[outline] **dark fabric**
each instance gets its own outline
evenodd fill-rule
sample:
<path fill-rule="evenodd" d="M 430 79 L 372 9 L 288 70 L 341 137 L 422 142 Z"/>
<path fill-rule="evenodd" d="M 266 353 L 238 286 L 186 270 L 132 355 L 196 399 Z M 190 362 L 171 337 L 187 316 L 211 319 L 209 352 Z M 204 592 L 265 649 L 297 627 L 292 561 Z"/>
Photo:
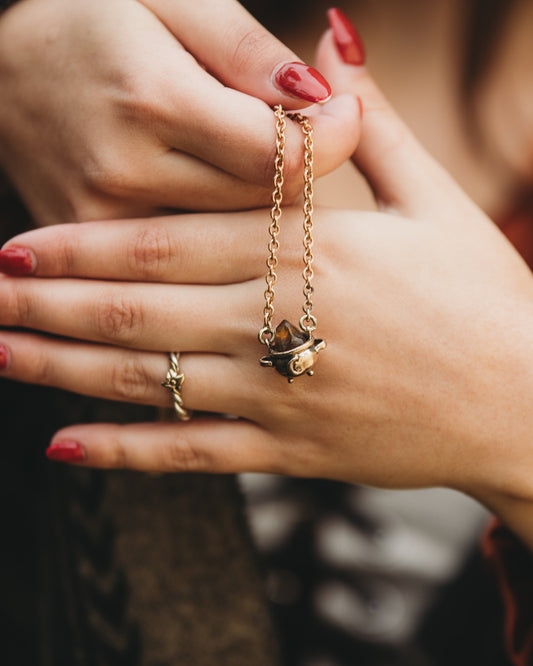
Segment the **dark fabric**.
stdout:
<path fill-rule="evenodd" d="M 506 610 L 506 619 L 505 628 L 507 647 L 515 666 L 531 666 L 533 662 L 533 555 L 518 538 L 503 525 L 495 520 L 484 541 L 484 551 L 487 558 L 491 563 L 499 583 Z"/>
<path fill-rule="evenodd" d="M 0 443 L 1 447 L 0 520 L 2 535 L 0 554 L 0 662 L 6 666 L 247 666 L 277 666 L 277 651 L 264 594 L 264 585 L 245 521 L 241 494 L 234 476 L 170 475 L 96 471 L 49 462 L 43 454 L 55 430 L 68 424 L 99 421 L 130 422 L 155 419 L 155 410 L 88 399 L 41 387 L 17 384 L 0 378 Z M 0 195 L 0 243 L 31 224 L 17 199 L 5 192 Z"/>
<path fill-rule="evenodd" d="M 499 590 L 478 546 L 470 556 L 457 576 L 441 590 L 432 608 L 428 611 L 420 628 L 418 640 L 431 659 L 431 666 L 513 666 L 505 647 L 504 630 L 504 611 L 499 594 Z"/>
<path fill-rule="evenodd" d="M 234 477 L 181 475 L 150 476 L 142 473 L 93 471 L 46 462 L 44 450 L 51 434 L 61 424 L 101 419 L 134 421 L 149 416 L 145 410 L 98 403 L 53 391 L 0 381 L 0 400 L 2 416 L 2 474 L 0 513 L 4 543 L 0 551 L 0 643 L 2 647 L 2 663 L 22 666 L 207 666 L 212 664 L 232 666 L 275 666 L 276 654 L 263 589 L 242 511 L 242 500 Z"/>

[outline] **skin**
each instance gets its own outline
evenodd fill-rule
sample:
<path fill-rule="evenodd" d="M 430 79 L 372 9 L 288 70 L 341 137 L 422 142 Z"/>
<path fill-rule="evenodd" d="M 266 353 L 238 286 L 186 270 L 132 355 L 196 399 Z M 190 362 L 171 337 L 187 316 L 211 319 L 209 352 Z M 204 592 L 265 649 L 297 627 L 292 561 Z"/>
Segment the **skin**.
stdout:
<path fill-rule="evenodd" d="M 380 93 L 365 69 L 341 63 L 329 32 L 319 47 L 319 64 L 338 93 L 359 94 L 366 102 L 361 142 L 353 158 L 375 194 L 381 213 L 318 210 L 315 217 L 315 312 L 319 322 L 318 335 L 328 340 L 313 378 L 304 377 L 290 385 L 272 370 L 258 367 L 263 350 L 257 341 L 264 286 L 265 212 L 185 216 L 65 226 L 34 231 L 14 239 L 7 245 L 29 248 L 34 256 L 34 277 L 0 280 L 0 325 L 46 331 L 71 340 L 4 330 L 0 342 L 10 350 L 4 377 L 55 386 L 100 397 L 169 406 L 169 396 L 159 384 L 168 367 L 167 349 L 180 349 L 186 379 L 182 395 L 188 409 L 240 416 L 240 420 L 198 417 L 187 423 L 153 423 L 121 426 L 105 424 L 80 425 L 59 431 L 52 441 L 76 441 L 85 449 L 85 465 L 164 471 L 240 472 L 246 470 L 338 479 L 392 488 L 440 485 L 462 490 L 495 510 L 533 549 L 533 456 L 531 449 L 533 382 L 533 279 L 527 266 L 494 225 L 417 142 Z M 276 312 L 297 321 L 301 305 L 301 209 L 285 210 Z"/>
<path fill-rule="evenodd" d="M 274 156 L 273 146 L 274 126 L 270 105 L 281 103 L 288 109 L 310 106 L 308 102 L 286 94 L 274 85 L 272 77 L 281 64 L 300 59 L 256 22 L 235 0 L 210 1 L 140 2 L 131 0 L 27 0 L 15 4 L 0 17 L 0 165 L 39 225 L 157 214 L 169 209 L 212 210 L 245 209 L 268 205 Z M 331 171 L 347 159 L 357 144 L 359 127 L 356 101 L 349 96 L 310 111 L 314 118 L 318 174 Z M 287 140 L 287 200 L 294 199 L 300 188 L 302 165 L 300 132 L 291 126 Z"/>

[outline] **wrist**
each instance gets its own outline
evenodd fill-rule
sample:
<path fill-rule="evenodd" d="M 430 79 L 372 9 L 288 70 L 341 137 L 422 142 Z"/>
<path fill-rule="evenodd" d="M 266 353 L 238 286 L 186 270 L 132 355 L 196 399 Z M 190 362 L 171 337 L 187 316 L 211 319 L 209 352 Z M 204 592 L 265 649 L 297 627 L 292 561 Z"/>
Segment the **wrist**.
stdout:
<path fill-rule="evenodd" d="M 500 331 L 499 337 L 502 342 L 496 359 L 492 359 L 492 382 L 487 383 L 491 397 L 478 417 L 476 443 L 472 449 L 473 471 L 471 487 L 462 489 L 484 504 L 500 518 L 533 549 L 533 313 L 533 296 L 524 300 L 518 299 L 512 306 L 521 316 L 507 319 L 506 329 Z"/>

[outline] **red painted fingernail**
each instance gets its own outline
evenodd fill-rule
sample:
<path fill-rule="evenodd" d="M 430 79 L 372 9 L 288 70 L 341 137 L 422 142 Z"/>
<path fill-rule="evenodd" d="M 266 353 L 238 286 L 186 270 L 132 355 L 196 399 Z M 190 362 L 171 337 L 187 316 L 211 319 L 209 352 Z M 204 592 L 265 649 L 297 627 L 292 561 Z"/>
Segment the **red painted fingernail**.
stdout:
<path fill-rule="evenodd" d="M 86 459 L 86 453 L 84 447 L 77 442 L 68 440 L 64 441 L 55 442 L 47 449 L 46 454 L 47 458 L 54 461 L 69 463 L 82 461 Z"/>
<path fill-rule="evenodd" d="M 283 91 L 301 99 L 315 103 L 322 103 L 327 101 L 331 96 L 331 87 L 324 77 L 315 69 L 301 62 L 289 62 L 282 65 L 274 74 L 274 80 L 277 86 Z"/>
<path fill-rule="evenodd" d="M 21 276 L 30 274 L 33 270 L 33 256 L 31 252 L 24 248 L 13 247 L 4 250 L 0 250 L 0 271 L 11 276 Z"/>
<path fill-rule="evenodd" d="M 330 8 L 327 13 L 329 23 L 332 29 L 336 45 L 341 57 L 345 63 L 355 65 L 363 65 L 366 59 L 365 50 L 362 40 L 354 25 L 346 15 L 340 10 L 336 8 Z"/>
<path fill-rule="evenodd" d="M 8 362 L 8 350 L 4 345 L 0 345 L 0 370 L 3 370 L 7 368 Z"/>

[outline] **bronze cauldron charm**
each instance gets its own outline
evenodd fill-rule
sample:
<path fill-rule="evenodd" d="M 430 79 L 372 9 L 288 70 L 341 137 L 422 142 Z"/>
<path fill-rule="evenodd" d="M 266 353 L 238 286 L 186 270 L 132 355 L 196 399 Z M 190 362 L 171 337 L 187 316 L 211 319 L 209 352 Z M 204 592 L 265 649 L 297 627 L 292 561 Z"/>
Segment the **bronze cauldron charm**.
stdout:
<path fill-rule="evenodd" d="M 318 352 L 326 348 L 326 341 L 319 339 L 314 339 L 310 332 L 300 330 L 286 320 L 283 320 L 276 329 L 272 340 L 268 343 L 270 354 L 260 359 L 260 364 L 265 367 L 273 367 L 282 375 L 288 378 L 289 383 L 293 382 L 295 378 L 305 374 L 313 375 L 313 368 L 317 360 Z"/>

